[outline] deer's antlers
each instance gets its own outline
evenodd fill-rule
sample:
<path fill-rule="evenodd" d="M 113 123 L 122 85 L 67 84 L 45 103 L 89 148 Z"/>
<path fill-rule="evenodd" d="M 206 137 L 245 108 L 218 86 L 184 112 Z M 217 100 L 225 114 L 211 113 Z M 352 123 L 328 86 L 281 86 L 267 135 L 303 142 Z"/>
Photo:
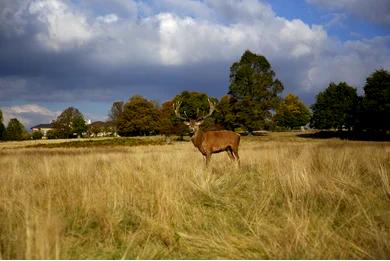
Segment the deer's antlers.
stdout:
<path fill-rule="evenodd" d="M 187 118 L 181 116 L 179 110 L 182 103 L 181 101 L 177 101 L 177 102 L 173 104 L 173 107 L 176 117 L 183 120 L 187 120 L 188 118 L 188 117 L 185 112 L 184 112 Z M 215 105 L 208 97 L 209 109 L 210 107 L 209 112 L 207 115 L 203 115 L 203 116 L 197 118 L 197 121 L 202 121 L 208 117 L 211 116 L 215 109 Z M 197 116 L 199 113 L 199 107 L 197 110 Z"/>
<path fill-rule="evenodd" d="M 181 116 L 179 110 L 182 102 L 181 101 L 177 101 L 177 102 L 173 104 L 173 108 L 175 112 L 176 117 L 183 120 L 187 120 L 187 119 Z"/>
<path fill-rule="evenodd" d="M 207 118 L 211 116 L 215 109 L 215 104 L 209 99 L 211 98 L 208 98 L 209 108 L 209 113 L 207 115 L 199 117 L 198 120 L 198 121 L 202 121 Z"/>

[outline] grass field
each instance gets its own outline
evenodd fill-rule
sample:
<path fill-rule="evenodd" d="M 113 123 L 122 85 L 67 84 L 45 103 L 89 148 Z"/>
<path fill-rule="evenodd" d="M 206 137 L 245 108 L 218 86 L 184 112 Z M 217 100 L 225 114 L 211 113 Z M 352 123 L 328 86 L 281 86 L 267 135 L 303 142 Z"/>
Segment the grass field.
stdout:
<path fill-rule="evenodd" d="M 225 153 L 212 156 L 210 167 L 206 170 L 201 154 L 188 142 L 176 142 L 170 145 L 154 140 L 155 144 L 114 141 L 92 141 L 82 146 L 78 143 L 66 145 L 61 141 L 0 142 L 0 258 L 9 259 L 183 259 L 390 259 L 390 143 L 351 141 L 335 139 L 310 139 L 297 137 L 295 133 L 272 133 L 259 137 L 242 137 L 240 148 L 241 168 L 236 168 Z"/>

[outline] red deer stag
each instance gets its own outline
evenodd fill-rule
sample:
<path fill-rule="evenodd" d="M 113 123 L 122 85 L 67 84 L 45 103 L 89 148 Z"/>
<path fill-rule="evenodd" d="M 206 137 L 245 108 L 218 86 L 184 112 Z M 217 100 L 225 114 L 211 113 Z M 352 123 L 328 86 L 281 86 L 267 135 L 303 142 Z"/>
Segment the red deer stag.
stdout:
<path fill-rule="evenodd" d="M 210 108 L 209 112 L 206 116 L 198 117 L 196 120 L 192 119 L 188 120 L 180 115 L 179 110 L 181 102 L 177 102 L 173 107 L 176 115 L 178 118 L 184 120 L 184 124 L 188 125 L 191 133 L 193 133 L 191 140 L 195 147 L 197 147 L 202 154 L 206 159 L 206 166 L 208 166 L 210 160 L 213 153 L 218 153 L 223 151 L 227 152 L 230 159 L 235 161 L 239 164 L 239 159 L 238 150 L 240 139 L 240 135 L 232 131 L 223 130 L 219 131 L 202 131 L 200 126 L 203 122 L 205 118 L 209 117 L 213 112 L 215 108 L 214 104 L 208 99 L 209 104 Z"/>

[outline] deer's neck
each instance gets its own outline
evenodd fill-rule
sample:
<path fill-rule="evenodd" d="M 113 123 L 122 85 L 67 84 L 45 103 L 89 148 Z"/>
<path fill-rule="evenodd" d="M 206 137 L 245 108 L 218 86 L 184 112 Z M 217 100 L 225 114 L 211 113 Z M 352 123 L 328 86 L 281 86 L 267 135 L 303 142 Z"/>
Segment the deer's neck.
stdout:
<path fill-rule="evenodd" d="M 195 147 L 200 148 L 203 140 L 203 131 L 200 129 L 196 131 L 192 137 L 191 140 Z"/>

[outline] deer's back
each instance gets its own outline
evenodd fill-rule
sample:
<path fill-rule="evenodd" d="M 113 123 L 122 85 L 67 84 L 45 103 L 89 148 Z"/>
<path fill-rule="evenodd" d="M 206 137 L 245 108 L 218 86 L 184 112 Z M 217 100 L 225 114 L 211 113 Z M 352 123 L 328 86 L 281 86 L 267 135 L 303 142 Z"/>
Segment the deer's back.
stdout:
<path fill-rule="evenodd" d="M 224 130 L 220 131 L 208 131 L 203 134 L 203 147 L 212 151 L 221 151 L 225 150 L 229 147 L 234 148 L 238 147 L 240 139 L 240 135 L 232 131 L 229 131 Z"/>

